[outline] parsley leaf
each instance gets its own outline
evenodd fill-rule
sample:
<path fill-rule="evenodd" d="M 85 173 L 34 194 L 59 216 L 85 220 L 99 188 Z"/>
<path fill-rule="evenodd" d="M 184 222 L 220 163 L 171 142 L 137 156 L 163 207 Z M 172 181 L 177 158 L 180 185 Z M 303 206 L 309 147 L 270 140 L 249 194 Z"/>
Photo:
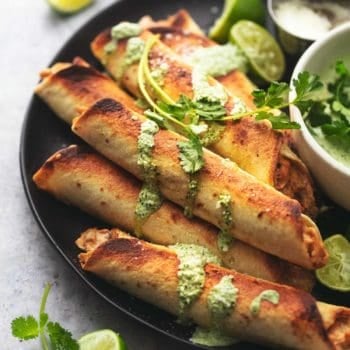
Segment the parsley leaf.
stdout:
<path fill-rule="evenodd" d="M 29 316 L 25 317 L 22 316 L 15 319 L 11 322 L 12 334 L 13 336 L 22 340 L 26 340 L 33 339 L 37 338 L 39 335 L 39 326 L 37 321 L 33 316 Z"/>
<path fill-rule="evenodd" d="M 73 339 L 71 333 L 63 328 L 60 324 L 56 322 L 55 323 L 51 322 L 50 321 L 47 325 L 47 332 L 52 346 L 52 350 L 79 350 L 79 346 L 76 340 Z"/>
<path fill-rule="evenodd" d="M 189 174 L 193 174 L 198 171 L 202 168 L 204 164 L 203 155 L 203 150 L 202 145 L 199 138 L 195 135 L 191 135 L 189 140 L 183 141 L 178 142 L 178 147 L 180 152 L 179 156 L 181 165 L 184 171 Z"/>

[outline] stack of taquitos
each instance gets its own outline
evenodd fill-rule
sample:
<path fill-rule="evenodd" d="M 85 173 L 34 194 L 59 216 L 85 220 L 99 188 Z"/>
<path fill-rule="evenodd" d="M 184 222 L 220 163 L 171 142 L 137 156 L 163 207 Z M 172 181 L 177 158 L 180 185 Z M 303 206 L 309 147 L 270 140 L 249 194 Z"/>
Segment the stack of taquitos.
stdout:
<path fill-rule="evenodd" d="M 223 276 L 231 276 L 233 283 L 238 290 L 238 298 L 234 307 L 219 326 L 226 334 L 254 342 L 297 349 L 313 350 L 330 349 L 344 350 L 350 348 L 349 327 L 350 313 L 348 309 L 331 306 L 321 303 L 317 305 L 310 295 L 294 288 L 261 280 L 245 275 L 211 264 L 205 264 L 205 283 L 199 296 L 189 307 L 186 314 L 191 319 L 202 327 L 211 327 L 212 321 L 207 305 L 208 294 Z M 152 244 L 133 238 L 118 230 L 103 230 L 91 229 L 83 233 L 76 243 L 80 248 L 88 252 L 79 255 L 81 265 L 85 270 L 93 273 L 136 296 L 161 308 L 175 315 L 179 313 L 178 276 L 179 260 L 175 252 L 168 248 Z M 262 303 L 259 314 L 254 316 L 250 309 L 251 302 L 264 290 L 273 290 L 279 293 L 279 304 Z"/>
<path fill-rule="evenodd" d="M 45 91 L 47 93 L 45 97 L 46 101 L 52 106 L 57 106 L 56 112 L 60 114 L 64 111 L 69 111 L 65 114 L 63 114 L 60 116 L 68 122 L 71 122 L 74 117 L 78 115 L 80 111 L 84 110 L 102 97 L 104 93 L 108 92 L 110 93 L 109 85 L 105 92 L 101 95 L 98 85 L 94 84 L 100 79 L 94 80 L 96 79 L 91 80 L 87 90 L 85 90 L 83 95 L 80 93 L 82 92 L 81 87 L 84 85 L 81 85 L 86 79 L 89 80 L 89 71 L 91 68 L 87 67 L 83 70 L 84 74 L 79 74 L 83 71 L 78 71 L 80 72 L 73 81 L 76 83 L 72 85 L 70 81 L 67 86 L 66 84 L 70 79 L 69 75 L 72 74 L 71 78 L 78 73 L 76 69 L 70 70 L 68 66 L 65 67 L 68 69 L 68 80 L 64 73 L 57 79 L 57 75 L 53 78 L 54 82 L 44 79 L 43 84 L 47 83 L 46 84 L 42 91 Z M 340 308 L 319 303 L 318 308 L 321 313 L 324 320 L 324 328 L 328 330 L 328 334 L 331 339 L 333 344 L 337 344 L 335 340 L 332 339 L 337 339 L 337 343 L 340 344 L 337 348 L 342 349 L 347 349 L 344 339 L 350 336 L 345 332 L 349 329 L 348 324 L 345 323 L 345 320 L 348 320 L 348 309 Z M 67 192 L 60 197 L 60 193 L 56 193 L 57 197 L 67 201 L 72 202 L 76 198 L 77 190 L 80 186 L 74 180 L 80 179 L 83 182 L 81 184 L 85 190 L 84 182 L 88 181 L 85 184 L 92 186 L 98 177 L 98 170 L 96 169 L 97 173 L 92 172 L 92 174 L 96 175 L 96 178 L 92 179 L 92 182 L 88 182 L 90 178 L 87 176 L 82 175 L 82 172 L 79 167 L 75 172 L 73 168 L 62 168 L 61 179 L 63 180 L 64 175 L 64 171 L 67 171 L 66 175 L 69 177 L 69 171 L 71 171 L 72 177 L 71 175 L 72 181 L 70 184 L 63 184 L 63 181 L 61 181 L 61 190 L 64 191 L 66 187 Z M 109 212 L 105 206 L 102 202 L 106 197 L 100 196 L 102 197 L 97 196 L 97 198 L 101 199 L 100 203 L 101 207 L 99 211 L 98 208 L 95 213 L 88 206 L 84 207 L 84 203 L 80 205 L 77 203 L 73 203 L 79 206 L 83 209 L 89 212 L 99 216 L 103 218 L 103 214 Z M 97 260 L 93 259 L 89 261 L 91 271 L 93 271 L 96 266 L 103 266 L 106 262 L 104 254 L 96 257 Z M 115 108 L 115 102 L 109 101 L 113 103 L 109 105 L 109 108 L 102 110 L 102 114 L 106 114 L 111 113 L 111 119 L 120 117 L 121 116 L 112 112 Z M 132 105 L 135 103 L 127 96 L 123 102 L 130 110 L 134 112 L 137 111 L 137 107 L 132 108 Z M 107 96 L 114 98 L 119 99 L 119 91 L 112 89 L 116 93 L 113 96 L 109 95 Z M 102 270 L 100 274 L 97 267 L 94 272 L 99 273 L 100 276 L 105 278 L 107 277 Z M 55 182 L 53 182 L 53 188 L 46 188 L 51 192 L 55 193 Z M 155 276 L 151 274 L 143 277 L 152 279 Z M 309 341 L 316 341 L 316 343 L 311 343 L 316 345 L 319 340 L 316 335 L 316 338 Z M 48 71 L 48 76 L 45 78 L 52 78 L 52 72 Z M 133 122 L 135 120 L 135 115 L 140 118 L 142 117 L 133 112 Z M 190 237 L 190 241 L 198 238 L 194 233 L 191 239 Z M 93 241 L 92 239 L 89 249 L 94 249 Z M 106 184 L 106 182 L 101 178 L 99 184 Z M 118 273 L 118 269 L 113 271 L 111 271 L 111 275 Z M 113 192 L 113 190 L 111 190 L 112 195 L 117 195 L 118 191 Z M 96 111 L 96 105 L 93 109 L 92 117 Z M 56 97 L 49 96 L 49 91 L 52 91 L 52 94 Z M 283 318 L 285 315 L 282 313 L 278 316 Z M 314 337 L 313 331 L 310 331 L 311 337 Z M 244 333 L 244 337 L 250 337 L 250 335 Z M 123 224 L 120 219 L 118 219 L 119 225 Z M 131 216 L 128 217 L 129 223 L 131 223 Z M 60 181 L 60 174 L 56 179 L 56 180 Z M 128 128 L 129 124 L 124 125 L 124 128 Z M 282 343 L 285 344 L 285 339 L 281 339 Z M 121 112 L 125 114 L 125 110 L 122 108 Z M 118 267 L 117 263 L 113 265 L 117 269 Z M 142 277 L 139 277 L 140 282 L 143 282 Z M 84 170 L 84 171 L 88 170 L 89 171 L 93 169 L 89 168 Z M 89 164 L 91 165 L 90 160 L 91 159 L 87 159 Z M 101 237 L 97 231 L 96 236 Z M 132 289 L 128 289 L 130 292 L 134 293 Z M 95 95 L 89 93 L 95 91 Z M 103 130 L 99 128 L 99 132 L 103 132 Z M 125 191 L 126 187 L 120 187 Z M 97 188 L 95 188 L 96 191 L 91 192 L 96 194 Z M 89 264 L 85 267 L 89 270 Z M 64 108 L 64 102 L 68 102 L 67 103 Z M 90 231 L 90 235 L 94 233 L 93 231 Z M 105 174 L 111 173 L 108 170 Z M 148 300 L 147 295 L 143 296 Z M 94 186 L 99 186 L 96 182 Z M 109 203 L 113 204 L 113 199 Z M 170 290 L 173 290 L 171 286 L 169 286 Z M 343 327 L 342 331 L 339 331 L 341 327 Z M 77 188 L 70 187 L 70 185 L 74 186 Z M 65 99 L 66 96 L 71 98 Z M 158 212 L 153 215 L 157 216 Z M 158 240 L 159 239 L 163 238 L 158 236 Z M 115 182 L 115 186 L 117 186 L 117 182 Z M 102 238 L 101 242 L 106 238 Z M 240 250 L 240 252 L 244 252 L 244 250 Z M 130 136 L 132 136 L 133 131 L 132 131 Z M 109 219 L 106 216 L 105 220 Z M 153 261 L 154 264 L 158 261 Z M 259 336 L 258 331 L 256 336 Z M 298 346 L 298 344 L 294 345 L 291 346 Z M 81 157 L 79 154 L 77 158 Z M 95 197 L 90 198 L 93 200 Z M 151 220 L 152 216 L 148 219 Z M 97 256 L 93 253 L 94 257 Z M 101 102 L 97 104 L 97 105 L 101 104 Z M 98 106 L 97 111 L 100 108 Z M 200 239 L 198 243 L 202 241 Z M 100 121 L 102 122 L 102 117 Z M 133 128 L 136 126 L 134 124 Z M 102 134 L 98 136 L 103 136 Z M 102 189 L 100 187 L 98 190 Z M 200 306 L 201 311 L 202 306 Z M 91 202 L 88 203 L 91 205 Z M 110 83 L 106 83 L 106 85 Z M 126 117 L 129 115 L 125 115 Z M 114 183 L 114 179 L 112 182 Z M 147 224 L 146 222 L 145 228 Z M 278 340 L 274 342 L 278 342 Z M 45 93 L 42 94 L 45 95 Z M 237 245 L 240 246 L 240 244 Z M 210 245 L 207 246 L 210 247 Z M 266 339 L 263 340 L 266 341 Z"/>
<path fill-rule="evenodd" d="M 265 191 L 273 194 L 269 204 L 264 205 L 269 196 L 263 199 L 256 214 L 253 214 L 258 222 L 263 222 L 266 215 L 267 221 L 262 226 L 263 233 L 258 242 L 250 238 L 256 229 L 250 225 L 244 239 L 240 233 L 237 237 L 258 248 L 304 267 L 312 269 L 323 264 L 326 258 L 326 254 L 322 245 L 317 228 L 300 213 L 301 208 L 296 202 L 287 198 L 271 188 L 265 186 L 246 174 L 230 163 L 235 169 L 249 179 L 248 184 L 242 183 L 242 193 L 236 193 L 240 197 L 245 196 L 248 202 L 256 201 L 260 196 L 264 197 Z M 77 63 L 60 70 L 54 67 L 50 75 L 48 70 L 43 80 L 35 90 L 61 118 L 70 123 L 76 115 L 77 106 L 81 110 L 90 106 L 100 95 L 99 83 L 106 84 L 105 77 L 96 72 L 90 67 L 78 67 Z M 116 125 L 105 131 L 106 135 L 111 133 L 110 144 L 105 142 L 107 138 L 102 133 L 102 125 L 96 126 L 87 137 L 95 138 L 94 134 L 98 129 L 101 140 L 89 140 L 84 137 L 88 143 L 93 143 L 93 147 L 97 149 L 109 158 L 118 163 L 118 159 L 121 158 L 121 166 L 125 167 L 123 161 L 130 156 L 129 160 L 135 161 L 136 148 L 129 149 L 129 140 L 122 137 L 125 132 L 133 131 L 132 145 L 136 143 L 141 122 L 131 116 L 136 116 L 134 105 L 124 97 L 125 106 L 132 111 L 132 114 L 122 106 L 112 102 L 104 104 L 100 119 L 97 114 L 95 119 L 104 122 L 108 120 Z M 276 222 L 272 217 L 284 217 L 288 221 L 293 221 L 293 217 L 298 217 L 299 232 L 292 240 L 291 246 L 287 243 L 289 239 L 288 234 L 283 234 L 288 227 L 295 225 L 290 223 L 281 225 L 281 234 L 278 233 L 279 228 L 275 229 L 277 235 L 281 237 L 281 242 L 275 241 L 276 238 L 272 238 L 272 245 L 269 241 L 270 237 L 264 237 L 269 230 L 269 220 L 273 220 L 272 225 Z M 172 157 L 177 154 L 175 135 L 166 131 L 160 131 L 169 135 L 169 139 L 164 140 L 168 144 L 172 143 Z M 227 164 L 222 164 L 222 159 L 212 154 L 219 166 L 216 177 L 221 175 L 220 166 L 227 168 Z M 202 217 L 218 226 L 217 218 L 208 220 L 206 210 L 198 208 L 202 213 Z M 176 163 L 174 177 L 178 174 L 184 176 L 177 159 L 171 159 Z M 109 90 L 109 96 L 119 99 L 118 94 L 123 92 L 119 89 Z M 126 169 L 141 177 L 138 167 L 134 163 L 133 170 L 126 165 Z M 286 252 L 280 251 L 276 253 L 284 239 L 286 243 Z M 252 180 L 257 187 L 257 194 L 253 194 L 254 189 L 247 186 Z M 180 204 L 182 198 L 176 198 L 170 193 L 170 199 Z M 132 149 L 133 155 L 126 155 L 118 153 Z M 171 186 L 174 179 L 170 179 L 169 185 L 178 191 L 176 182 Z M 211 211 L 218 214 L 214 203 Z M 270 205 L 274 206 L 274 214 L 271 213 Z M 84 92 L 84 98 L 80 98 L 82 88 Z M 280 199 L 287 204 L 278 205 Z M 185 176 L 183 186 L 186 187 L 187 180 Z M 77 128 L 79 136 L 83 128 Z M 296 244 L 295 252 L 290 249 Z M 125 141 L 125 143 L 115 144 L 120 141 Z M 230 174 L 233 169 L 226 169 Z M 226 181 L 233 181 L 229 176 Z M 278 199 L 273 205 L 274 198 Z M 208 202 L 206 197 L 203 202 Z M 100 111 L 95 107 L 94 111 Z M 166 162 L 163 166 L 168 167 Z M 285 206 L 286 211 L 282 212 Z M 215 177 L 211 180 L 215 182 Z M 166 180 L 161 183 L 169 182 Z"/>
<path fill-rule="evenodd" d="M 317 268 L 324 265 L 327 260 L 327 254 L 317 227 L 310 218 L 302 214 L 300 204 L 258 180 L 242 170 L 234 163 L 224 159 L 204 148 L 204 165 L 198 176 L 199 186 L 193 209 L 193 214 L 221 228 L 221 212 L 217 205 L 217 201 L 221 193 L 227 193 L 231 198 L 233 205 L 233 219 L 234 225 L 228 230 L 233 236 L 257 248 L 291 262 L 309 269 Z M 72 130 L 95 149 L 120 166 L 141 179 L 143 174 L 137 163 L 137 143 L 141 125 L 145 118 L 138 114 L 127 110 L 122 104 L 110 99 L 105 99 L 99 101 L 79 117 L 75 118 L 73 122 Z M 160 129 L 154 137 L 155 146 L 153 152 L 153 161 L 157 168 L 159 188 L 165 197 L 180 205 L 185 207 L 189 179 L 180 165 L 178 143 L 185 138 L 170 131 Z"/>
<path fill-rule="evenodd" d="M 141 188 L 141 184 L 129 174 L 86 147 L 71 146 L 54 153 L 34 175 L 33 180 L 39 188 L 48 192 L 66 203 L 73 205 L 113 226 L 119 227 L 129 232 L 135 232 L 135 217 L 134 213 Z M 265 253 L 237 240 L 232 244 L 227 252 L 222 252 L 218 247 L 218 230 L 214 227 L 197 218 L 189 219 L 185 217 L 181 209 L 170 202 L 164 202 L 158 210 L 150 216 L 143 226 L 142 231 L 144 238 L 156 244 L 169 245 L 177 243 L 190 243 L 204 246 L 220 258 L 225 266 L 250 275 L 275 282 L 291 285 L 308 291 L 312 289 L 314 278 L 311 272 Z"/>
<path fill-rule="evenodd" d="M 243 169 L 255 176 L 262 181 L 273 186 L 287 195 L 298 200 L 308 215 L 315 216 L 317 212 L 311 177 L 306 167 L 303 163 L 290 148 L 288 144 L 290 140 L 285 134 L 272 129 L 269 123 L 256 123 L 252 117 L 246 117 L 237 122 L 228 123 L 220 139 L 209 147 L 215 152 L 234 161 Z M 156 33 L 161 34 L 161 40 L 165 45 L 158 44 L 151 50 L 150 61 L 151 69 L 155 69 L 165 62 L 169 68 L 164 77 L 164 91 L 176 101 L 181 94 L 191 97 L 193 96 L 192 81 L 192 70 L 182 60 L 186 62 L 189 55 L 198 49 L 218 45 L 199 33 L 198 28 L 187 12 L 181 11 L 168 20 L 156 22 L 141 20 L 142 25 Z M 106 30 L 96 37 L 91 46 L 93 53 L 106 67 L 113 77 L 118 78 L 120 83 L 136 96 L 140 96 L 137 81 L 137 63 L 128 67 L 120 78 L 120 67 L 123 63 L 127 40 L 121 40 L 116 51 L 106 56 L 104 49 L 105 45 L 111 40 L 110 31 Z M 251 94 L 253 86 L 241 71 L 236 70 L 217 78 L 233 96 L 238 96 L 246 102 L 248 107 L 252 106 Z M 226 105 L 228 114 L 234 104 L 231 99 Z M 139 36 L 145 40 L 150 36 L 146 31 Z M 189 31 L 196 30 L 196 34 Z"/>

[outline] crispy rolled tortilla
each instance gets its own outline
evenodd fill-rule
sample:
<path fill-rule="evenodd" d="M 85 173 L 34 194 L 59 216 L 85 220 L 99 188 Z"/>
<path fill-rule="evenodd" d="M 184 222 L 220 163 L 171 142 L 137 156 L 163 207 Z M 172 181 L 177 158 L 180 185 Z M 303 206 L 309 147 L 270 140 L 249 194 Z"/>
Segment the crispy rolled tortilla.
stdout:
<path fill-rule="evenodd" d="M 141 184 L 133 177 L 101 156 L 86 147 L 71 146 L 54 153 L 34 175 L 33 180 L 39 188 L 48 192 L 60 200 L 75 206 L 88 213 L 101 219 L 110 225 L 119 227 L 129 232 L 135 231 L 135 209 L 141 188 Z M 309 291 L 313 288 L 314 278 L 312 273 L 299 267 L 265 253 L 237 240 L 232 244 L 227 252 L 223 252 L 217 247 L 218 229 L 197 218 L 189 219 L 185 217 L 181 209 L 170 202 L 164 202 L 160 208 L 147 219 L 142 228 L 144 238 L 156 244 L 169 245 L 177 243 L 191 243 L 205 246 L 214 254 L 219 256 L 225 266 L 250 275 L 272 281 L 287 284 Z"/>
<path fill-rule="evenodd" d="M 309 269 L 317 268 L 324 265 L 327 260 L 327 254 L 317 227 L 311 219 L 302 214 L 300 204 L 258 180 L 254 177 L 240 169 L 236 164 L 204 149 L 204 166 L 198 174 L 199 186 L 193 209 L 194 214 L 220 228 L 221 224 L 221 211 L 216 204 L 221 193 L 230 195 L 233 207 L 232 219 L 234 223 L 229 231 L 234 237 L 268 253 Z M 110 99 L 105 99 L 98 102 L 79 117 L 74 119 L 72 127 L 73 131 L 94 148 L 111 160 L 142 180 L 142 171 L 137 164 L 138 151 L 137 144 L 141 125 L 145 118 L 139 114 L 128 111 L 122 104 Z M 180 165 L 178 143 L 187 139 L 170 131 L 160 129 L 154 137 L 155 146 L 153 152 L 153 160 L 157 167 L 159 187 L 165 197 L 182 206 L 186 205 L 186 198 L 189 178 Z"/>
<path fill-rule="evenodd" d="M 107 97 L 116 99 L 126 105 L 132 110 L 142 113 L 142 110 L 135 104 L 135 100 L 117 86 L 114 83 L 110 78 L 94 69 L 86 62 L 78 57 L 73 60 L 73 63 L 65 63 L 59 62 L 41 72 L 41 76 L 42 80 L 35 89 L 35 93 L 39 95 L 61 119 L 70 124 L 74 118 L 80 114 L 98 100 Z"/>
<path fill-rule="evenodd" d="M 218 283 L 223 276 L 232 276 L 234 285 L 238 290 L 238 298 L 234 307 L 220 325 L 221 329 L 229 335 L 254 342 L 296 349 L 315 349 L 319 350 L 335 348 L 328 336 L 315 301 L 312 296 L 300 290 L 247 276 L 212 264 L 205 264 L 205 282 L 202 291 L 198 297 L 189 307 L 187 311 L 188 317 L 201 326 L 207 328 L 211 326 L 212 322 L 207 305 L 207 297 L 212 287 Z M 104 229 L 100 238 L 95 238 L 98 243 L 97 248 L 90 244 L 83 244 L 84 240 L 89 241 L 89 233 L 78 240 L 79 246 L 89 249 L 88 252 L 79 255 L 80 264 L 84 270 L 91 272 L 134 295 L 175 315 L 179 313 L 178 282 L 178 271 L 179 261 L 175 252 L 168 248 L 148 243 L 137 239 L 118 231 L 114 231 L 112 240 L 107 238 Z M 280 295 L 279 304 L 275 305 L 263 301 L 258 315 L 253 316 L 250 311 L 250 304 L 263 290 L 276 290 Z"/>
<path fill-rule="evenodd" d="M 42 72 L 42 82 L 36 87 L 35 91 L 57 114 L 60 118 L 69 123 L 71 123 L 74 117 L 89 107 L 100 98 L 107 97 L 111 97 L 121 102 L 132 110 L 141 112 L 141 110 L 130 97 L 111 80 L 104 75 L 98 72 L 80 58 L 76 58 L 72 63 L 58 63 Z M 278 190 L 283 188 L 283 192 L 293 198 L 299 192 L 298 198 L 306 212 L 313 214 L 314 202 L 311 187 L 311 193 L 309 190 L 309 176 L 305 175 L 302 179 L 300 178 L 306 168 L 304 164 L 296 157 L 294 153 L 288 151 L 288 147 L 283 146 L 282 150 L 289 154 L 289 159 L 294 157 L 295 161 L 291 163 L 288 161 L 279 162 L 275 176 L 279 184 L 283 183 L 282 187 L 278 185 Z M 253 152 L 260 147 L 255 141 L 255 137 L 251 137 L 251 142 L 247 143 L 247 147 Z M 239 124 L 252 131 L 255 123 L 250 119 L 245 119 L 245 123 Z M 265 149 L 261 149 L 261 153 L 269 159 L 269 152 Z M 266 129 L 266 134 L 272 135 L 270 130 L 261 124 L 260 127 Z M 229 142 L 228 138 L 223 138 L 222 142 Z M 268 141 L 272 139 L 267 136 Z"/>
<path fill-rule="evenodd" d="M 255 176 L 260 180 L 274 187 L 299 201 L 308 215 L 313 216 L 317 215 L 317 209 L 311 176 L 303 162 L 289 149 L 289 139 L 281 132 L 272 129 L 270 123 L 257 122 L 251 117 L 247 117 L 233 123 L 228 122 L 220 140 L 210 146 L 213 151 L 226 158 L 233 160 L 243 169 Z M 183 60 L 187 60 L 190 53 L 200 48 L 218 45 L 202 35 L 188 32 L 184 33 L 176 27 L 151 27 L 150 31 L 160 35 L 161 42 L 154 46 L 150 55 L 150 67 L 155 69 L 165 62 L 169 68 L 164 74 L 163 90 L 176 101 L 181 94 L 193 98 L 192 77 L 192 69 Z M 226 105 L 228 115 L 235 104 L 234 96 L 244 100 L 248 107 L 253 107 L 252 94 L 253 86 L 243 73 L 235 70 L 217 79 L 227 90 L 231 95 Z M 111 40 L 110 31 L 103 31 L 92 43 L 91 47 L 94 54 L 105 66 L 114 78 L 118 78 L 120 67 L 123 63 L 127 40 L 120 41 L 115 52 L 106 56 L 104 46 Z M 121 84 L 135 96 L 140 96 L 137 79 L 137 62 L 126 69 L 120 80 Z M 139 36 L 145 40 L 150 37 L 150 32 L 146 31 Z"/>

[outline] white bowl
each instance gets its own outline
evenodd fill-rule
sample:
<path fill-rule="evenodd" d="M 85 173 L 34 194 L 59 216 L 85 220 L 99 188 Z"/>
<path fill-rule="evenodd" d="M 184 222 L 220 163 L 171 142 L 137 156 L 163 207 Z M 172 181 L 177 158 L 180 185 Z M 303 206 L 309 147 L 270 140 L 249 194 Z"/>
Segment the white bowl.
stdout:
<path fill-rule="evenodd" d="M 350 210 L 350 168 L 341 163 L 336 160 L 320 146 L 311 134 L 305 124 L 298 108 L 292 105 L 290 108 L 291 119 L 297 122 L 301 125 L 301 129 L 293 133 L 297 149 L 301 157 L 306 164 L 317 181 L 326 194 L 338 204 L 346 209 Z M 307 49 L 298 62 L 294 70 L 291 81 L 291 88 L 293 79 L 295 79 L 300 72 L 305 71 L 316 74 L 320 74 L 327 71 L 336 61 L 345 57 L 350 57 L 350 23 L 346 23 L 329 32 L 323 39 L 315 42 Z M 292 88 L 289 98 L 291 101 L 295 97 L 295 93 Z"/>

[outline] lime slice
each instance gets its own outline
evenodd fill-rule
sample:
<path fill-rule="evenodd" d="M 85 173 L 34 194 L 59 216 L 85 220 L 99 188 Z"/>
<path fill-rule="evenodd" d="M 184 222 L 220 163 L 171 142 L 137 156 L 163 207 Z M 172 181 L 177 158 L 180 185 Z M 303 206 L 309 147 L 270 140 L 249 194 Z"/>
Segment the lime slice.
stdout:
<path fill-rule="evenodd" d="M 49 5 L 56 11 L 63 14 L 72 14 L 81 10 L 91 4 L 93 0 L 48 0 Z"/>
<path fill-rule="evenodd" d="M 350 290 L 350 243 L 343 235 L 337 234 L 330 237 L 324 241 L 325 246 L 329 254 L 329 259 L 327 265 L 321 268 L 316 271 L 316 275 L 319 281 L 326 286 L 332 289 L 345 292 Z"/>
<path fill-rule="evenodd" d="M 80 338 L 78 342 L 79 344 L 80 350 L 127 350 L 127 347 L 124 341 L 120 335 L 110 330 L 106 329 L 107 330 L 101 330 L 89 333 Z"/>
<path fill-rule="evenodd" d="M 263 24 L 265 19 L 265 8 L 261 0 L 225 0 L 223 11 L 221 15 L 215 22 L 213 26 L 209 31 L 209 37 L 212 39 L 221 43 L 227 42 L 230 30 L 233 24 L 242 19 L 247 19 L 259 23 Z"/>
<path fill-rule="evenodd" d="M 230 32 L 230 41 L 240 47 L 241 49 L 247 57 L 255 74 L 259 77 L 268 82 L 280 80 L 283 75 L 285 68 L 285 59 L 280 47 L 273 37 L 266 29 L 255 23 L 247 20 L 242 20 L 233 25 Z"/>

